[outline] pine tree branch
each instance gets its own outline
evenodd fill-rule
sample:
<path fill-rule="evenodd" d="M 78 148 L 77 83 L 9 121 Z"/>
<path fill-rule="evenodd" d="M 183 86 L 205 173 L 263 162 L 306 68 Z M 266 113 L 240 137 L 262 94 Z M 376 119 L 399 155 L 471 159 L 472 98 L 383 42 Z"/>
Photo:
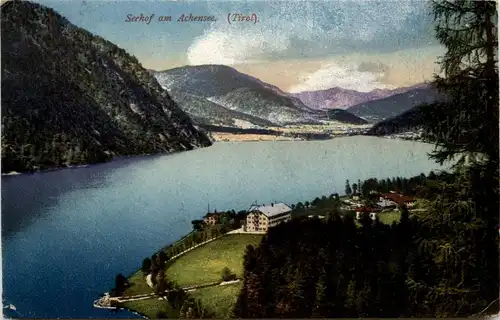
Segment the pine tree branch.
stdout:
<path fill-rule="evenodd" d="M 482 316 L 487 309 L 491 307 L 492 304 L 493 306 L 493 302 L 494 303 L 500 299 L 498 298 L 493 301 L 485 308 L 480 312 L 476 314 L 472 315 L 472 317 L 478 317 Z"/>

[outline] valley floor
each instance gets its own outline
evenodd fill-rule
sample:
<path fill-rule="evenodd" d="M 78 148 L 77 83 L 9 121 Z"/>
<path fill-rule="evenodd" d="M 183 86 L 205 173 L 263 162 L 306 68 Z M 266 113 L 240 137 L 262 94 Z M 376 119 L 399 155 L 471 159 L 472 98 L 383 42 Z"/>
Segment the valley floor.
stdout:
<path fill-rule="evenodd" d="M 281 136 L 265 134 L 236 134 L 220 132 L 211 132 L 211 136 L 214 142 L 227 142 L 232 141 L 236 142 L 259 141 L 287 141 L 302 140 L 304 139 L 289 137 Z"/>
<path fill-rule="evenodd" d="M 248 132 L 244 132 L 245 129 L 239 129 L 243 132 L 227 132 L 217 131 L 215 127 L 209 130 L 212 141 L 218 142 L 223 141 L 234 141 L 238 142 L 251 141 L 284 141 L 311 140 L 321 140 L 344 136 L 362 134 L 372 125 L 354 125 L 341 123 L 333 121 L 325 121 L 321 124 L 303 124 L 289 125 L 282 127 L 270 127 L 266 128 L 269 132 L 258 133 Z"/>
<path fill-rule="evenodd" d="M 213 126 L 207 130 L 213 142 L 240 142 L 263 141 L 295 141 L 332 139 L 338 137 L 342 137 L 354 135 L 364 135 L 372 128 L 373 124 L 357 125 L 332 121 L 323 121 L 319 124 L 298 124 L 288 125 L 281 127 L 267 127 L 262 129 L 236 128 L 223 128 L 227 130 L 219 130 L 219 127 Z M 430 142 L 423 138 L 421 130 L 420 130 L 383 135 L 373 135 L 390 139 L 399 139 L 424 142 Z M 252 132 L 251 130 L 261 131 L 263 132 Z"/>

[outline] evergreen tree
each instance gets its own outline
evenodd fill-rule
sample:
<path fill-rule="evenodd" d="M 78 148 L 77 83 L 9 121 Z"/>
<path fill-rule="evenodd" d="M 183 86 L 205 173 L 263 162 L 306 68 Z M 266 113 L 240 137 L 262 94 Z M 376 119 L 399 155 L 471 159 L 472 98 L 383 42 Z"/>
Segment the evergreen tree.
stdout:
<path fill-rule="evenodd" d="M 346 311 L 348 317 L 353 317 L 356 313 L 356 298 L 357 294 L 356 287 L 356 283 L 354 280 L 350 280 L 348 285 L 347 294 L 346 305 L 345 305 L 347 310 Z"/>
<path fill-rule="evenodd" d="M 159 266 L 157 256 L 155 253 L 151 258 L 151 271 L 157 273 L 160 268 L 160 264 Z"/>
<path fill-rule="evenodd" d="M 396 180 L 396 188 L 398 192 L 401 192 L 403 187 L 402 179 L 399 177 L 397 177 Z"/>
<path fill-rule="evenodd" d="M 164 293 L 168 288 L 167 280 L 165 275 L 165 271 L 163 268 L 159 270 L 157 275 L 156 276 L 156 286 L 155 291 L 160 294 L 160 293 Z"/>
<path fill-rule="evenodd" d="M 143 261 L 141 269 L 144 274 L 148 274 L 150 272 L 151 268 L 151 259 L 149 258 L 145 258 Z"/>
<path fill-rule="evenodd" d="M 327 311 L 326 308 L 328 301 L 326 297 L 326 287 L 327 277 L 326 273 L 323 268 L 316 284 L 315 291 L 314 308 L 312 313 L 313 317 L 321 317 L 325 315 Z"/>
<path fill-rule="evenodd" d="M 116 276 L 115 281 L 114 295 L 115 295 L 119 296 L 123 294 L 128 285 L 128 281 L 127 278 L 120 273 Z"/>
<path fill-rule="evenodd" d="M 229 281 L 234 280 L 234 275 L 228 267 L 224 267 L 221 272 L 221 280 L 224 281 Z"/>
<path fill-rule="evenodd" d="M 442 164 L 447 161 L 454 165 L 454 180 L 450 183 L 439 183 L 440 193 L 431 203 L 427 211 L 419 213 L 419 219 L 424 223 L 424 229 L 420 230 L 420 245 L 431 257 L 437 273 L 437 283 L 426 281 L 426 290 L 433 299 L 424 303 L 434 306 L 436 316 L 461 316 L 480 311 L 493 301 L 497 301 L 490 309 L 498 312 L 498 235 L 497 231 L 499 206 L 498 169 L 499 144 L 498 140 L 498 104 L 497 27 L 498 23 L 496 3 L 487 1 L 435 1 L 432 6 L 436 22 L 437 39 L 446 47 L 446 52 L 440 63 L 444 77 L 436 76 L 434 83 L 446 98 L 444 102 L 421 107 L 425 118 L 424 131 L 435 138 L 437 148 L 431 157 Z"/>
<path fill-rule="evenodd" d="M 158 253 L 158 259 L 159 265 L 163 267 L 168 260 L 167 254 L 162 250 Z"/>
<path fill-rule="evenodd" d="M 440 1 L 433 3 L 433 10 L 437 24 L 436 29 L 437 37 L 447 50 L 441 61 L 441 67 L 444 77 L 436 76 L 435 83 L 438 89 L 447 96 L 447 101 L 436 106 L 429 106 L 426 110 L 425 130 L 429 133 L 434 135 L 438 149 L 432 156 L 438 161 L 453 160 L 458 155 L 460 165 L 466 160 L 473 161 L 485 156 L 487 161 L 497 162 L 498 155 L 498 70 L 496 53 L 498 49 L 496 3 L 492 1 Z"/>
<path fill-rule="evenodd" d="M 310 203 L 314 206 L 318 206 L 318 205 L 321 201 L 322 200 L 318 197 L 317 197 Z"/>
<path fill-rule="evenodd" d="M 349 180 L 346 180 L 345 190 L 345 194 L 347 195 L 351 195 L 352 193 L 351 184 L 350 186 Z"/>

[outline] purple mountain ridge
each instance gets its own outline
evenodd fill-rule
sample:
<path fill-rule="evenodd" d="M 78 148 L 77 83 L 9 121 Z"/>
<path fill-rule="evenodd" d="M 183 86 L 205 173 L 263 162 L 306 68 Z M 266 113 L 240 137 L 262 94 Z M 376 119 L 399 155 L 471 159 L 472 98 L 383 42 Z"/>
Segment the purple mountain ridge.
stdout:
<path fill-rule="evenodd" d="M 307 106 L 312 109 L 318 110 L 337 109 L 346 109 L 352 106 L 360 104 L 369 101 L 385 98 L 393 95 L 403 93 L 415 89 L 427 88 L 429 85 L 426 83 L 422 83 L 411 86 L 392 89 L 375 89 L 369 92 L 364 92 L 336 87 L 328 89 L 315 91 L 307 91 L 295 93 L 291 93 L 291 96 L 298 98 Z"/>

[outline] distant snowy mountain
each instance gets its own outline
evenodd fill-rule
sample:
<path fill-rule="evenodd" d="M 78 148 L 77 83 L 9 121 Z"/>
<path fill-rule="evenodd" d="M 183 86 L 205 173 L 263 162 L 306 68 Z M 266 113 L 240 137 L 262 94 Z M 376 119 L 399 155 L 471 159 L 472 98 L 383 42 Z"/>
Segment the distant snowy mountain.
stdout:
<path fill-rule="evenodd" d="M 173 92 L 172 97 L 182 108 L 196 119 L 201 120 L 206 123 L 227 123 L 231 119 L 248 121 L 256 125 L 263 122 L 275 125 L 280 125 L 288 123 L 307 122 L 314 122 L 323 113 L 311 109 L 305 105 L 297 98 L 281 90 L 277 87 L 266 83 L 258 79 L 239 72 L 231 67 L 220 65 L 202 65 L 200 66 L 187 66 L 164 71 L 151 71 L 159 82 L 168 92 Z M 193 107 L 193 98 L 197 101 Z"/>
<path fill-rule="evenodd" d="M 373 100 L 380 99 L 393 95 L 406 92 L 412 90 L 422 88 L 426 88 L 428 84 L 420 84 L 409 87 L 405 87 L 394 89 L 378 89 L 368 92 L 361 92 L 353 90 L 336 87 L 324 90 L 312 91 L 307 91 L 291 94 L 295 97 L 299 99 L 307 106 L 313 109 L 323 110 L 332 109 L 346 109 L 352 106 Z"/>

